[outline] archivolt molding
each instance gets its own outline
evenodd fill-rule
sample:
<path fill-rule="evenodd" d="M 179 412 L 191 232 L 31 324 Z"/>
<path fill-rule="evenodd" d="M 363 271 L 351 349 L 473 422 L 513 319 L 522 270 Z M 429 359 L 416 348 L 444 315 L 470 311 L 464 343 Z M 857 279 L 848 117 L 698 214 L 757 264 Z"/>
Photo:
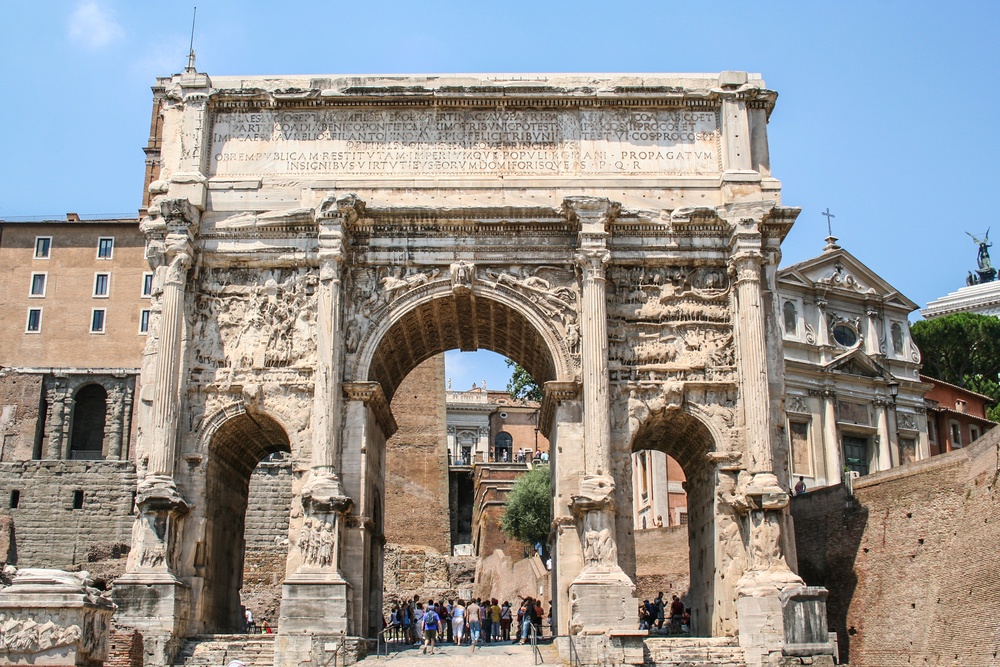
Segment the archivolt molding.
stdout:
<path fill-rule="evenodd" d="M 224 423 L 247 412 L 245 404 L 241 399 L 226 405 L 214 412 L 212 416 L 204 421 L 198 437 L 199 447 L 199 451 L 203 453 L 207 452 L 213 436 Z"/>
<path fill-rule="evenodd" d="M 574 379 L 578 373 L 579 362 L 570 348 L 576 324 L 576 312 L 569 313 L 566 308 L 559 308 L 563 317 L 556 317 L 537 301 L 525 296 L 516 285 L 507 284 L 501 279 L 489 279 L 486 272 L 477 271 L 476 278 L 466 287 L 474 297 L 497 302 L 522 315 L 542 338 L 552 358 L 556 380 L 567 381 Z M 394 281 L 384 287 L 397 292 L 380 314 L 374 312 L 375 321 L 362 336 L 355 328 L 353 334 L 348 324 L 347 342 L 349 351 L 352 335 L 361 338 L 356 345 L 357 352 L 353 362 L 349 364 L 346 382 L 367 382 L 374 357 L 387 332 L 413 310 L 438 298 L 450 297 L 454 294 L 451 275 L 446 268 L 423 273 L 411 274 L 408 286 L 404 288 Z"/>
<path fill-rule="evenodd" d="M 696 388 L 686 386 L 682 383 L 656 383 L 639 382 L 628 384 L 623 391 L 617 392 L 617 403 L 626 405 L 627 429 L 619 429 L 626 433 L 626 441 L 629 451 L 635 451 L 636 437 L 656 420 L 672 413 L 682 414 L 693 419 L 706 429 L 713 445 L 704 453 L 711 461 L 713 454 L 733 452 L 738 446 L 738 431 L 736 421 L 736 405 L 726 405 L 719 403 L 702 402 L 696 399 L 700 393 Z M 680 460 L 679 452 L 670 454 Z M 613 413 L 621 409 L 613 405 Z"/>

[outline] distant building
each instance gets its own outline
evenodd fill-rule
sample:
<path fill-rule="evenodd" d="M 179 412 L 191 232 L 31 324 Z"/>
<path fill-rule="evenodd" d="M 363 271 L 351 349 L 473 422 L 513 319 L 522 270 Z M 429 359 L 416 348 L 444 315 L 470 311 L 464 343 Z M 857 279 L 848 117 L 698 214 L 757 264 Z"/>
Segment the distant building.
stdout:
<path fill-rule="evenodd" d="M 920 311 L 924 319 L 929 319 L 964 312 L 1000 317 L 1000 281 L 994 281 L 964 287 L 943 297 L 929 302 L 925 308 Z"/>
<path fill-rule="evenodd" d="M 2 461 L 21 461 L 33 459 L 126 459 L 134 431 L 132 413 L 135 402 L 136 380 L 151 318 L 152 275 L 144 258 L 145 240 L 135 219 L 85 219 L 71 213 L 63 220 L 0 220 L 0 266 L 4 266 L 4 278 L 0 283 L 0 390 L 4 405 L 14 406 L 0 418 L 0 430 L 4 443 Z"/>
<path fill-rule="evenodd" d="M 529 465 L 548 459 L 549 441 L 537 430 L 539 404 L 532 401 L 512 399 L 506 391 L 489 390 L 474 384 L 471 389 L 464 391 L 446 390 L 446 414 L 450 501 L 454 553 L 487 556 L 497 549 L 502 549 L 515 560 L 520 558 L 526 545 L 514 544 L 498 529 L 507 495 L 518 477 L 529 469 Z"/>
<path fill-rule="evenodd" d="M 943 454 L 969 445 L 997 424 L 987 418 L 987 409 L 994 399 L 921 374 L 921 379 L 932 386 L 925 396 L 927 411 L 929 446 L 931 455 Z"/>

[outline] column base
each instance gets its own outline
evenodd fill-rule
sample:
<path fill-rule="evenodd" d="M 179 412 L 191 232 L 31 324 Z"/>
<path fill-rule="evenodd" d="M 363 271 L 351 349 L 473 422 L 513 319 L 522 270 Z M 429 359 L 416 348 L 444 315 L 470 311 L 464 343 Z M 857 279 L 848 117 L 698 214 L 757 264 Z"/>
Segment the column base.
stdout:
<path fill-rule="evenodd" d="M 167 573 L 155 573 L 143 574 L 129 573 L 115 581 L 112 597 L 118 608 L 114 616 L 115 625 L 136 629 L 142 634 L 146 667 L 164 667 L 171 664 L 182 646 L 187 632 L 190 613 L 190 588 Z"/>
<path fill-rule="evenodd" d="M 638 626 L 638 612 L 635 586 L 631 580 L 620 568 L 602 569 L 585 569 L 569 586 L 570 612 L 569 626 L 571 634 L 600 634 L 633 633 Z"/>

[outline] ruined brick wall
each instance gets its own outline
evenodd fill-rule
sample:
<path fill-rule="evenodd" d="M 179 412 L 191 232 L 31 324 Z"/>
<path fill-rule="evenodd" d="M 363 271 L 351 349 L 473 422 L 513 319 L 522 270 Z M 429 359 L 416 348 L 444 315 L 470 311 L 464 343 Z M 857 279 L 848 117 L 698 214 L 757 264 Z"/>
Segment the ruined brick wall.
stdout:
<path fill-rule="evenodd" d="M 818 490 L 794 499 L 791 507 L 795 523 L 799 570 L 807 583 L 829 588 L 828 615 L 832 629 L 838 632 L 841 650 L 851 665 L 887 667 L 915 664 L 936 665 L 995 665 L 1000 647 L 1000 576 L 1000 499 L 998 455 L 1000 433 L 991 433 L 969 448 L 867 477 L 855 483 L 855 498 L 850 498 L 842 486 Z"/>
<path fill-rule="evenodd" d="M 112 628 L 109 634 L 107 659 L 103 663 L 104 667 L 143 667 L 144 663 L 143 644 L 143 638 L 141 633 L 133 629 L 127 628 Z"/>
<path fill-rule="evenodd" d="M 263 462 L 257 466 L 251 477 L 246 519 L 243 585 L 241 595 L 242 603 L 253 611 L 255 619 L 266 620 L 273 626 L 277 626 L 278 612 L 280 605 L 282 583 L 285 577 L 288 549 L 288 536 L 293 474 L 290 461 L 269 463 Z"/>
<path fill-rule="evenodd" d="M 67 569 L 110 558 L 124 562 L 121 545 L 129 545 L 133 520 L 132 509 L 136 479 L 134 464 L 122 461 L 28 461 L 15 463 L 0 463 L 0 516 L 10 518 L 10 546 L 7 561 L 22 567 L 47 567 Z M 74 495 L 82 491 L 82 508 L 74 509 Z M 13 491 L 17 491 L 17 508 L 12 508 Z"/>
<path fill-rule="evenodd" d="M 673 594 L 683 597 L 687 595 L 690 585 L 689 548 L 688 526 L 684 525 L 635 531 L 637 597 L 640 601 L 647 599 L 653 600 L 660 591 L 664 592 L 669 600 Z"/>
<path fill-rule="evenodd" d="M 386 445 L 385 505 L 385 535 L 388 543 L 430 546 L 444 555 L 451 552 L 446 425 L 444 356 L 438 355 L 422 363 L 405 378 L 392 399 L 391 408 L 399 429 Z"/>

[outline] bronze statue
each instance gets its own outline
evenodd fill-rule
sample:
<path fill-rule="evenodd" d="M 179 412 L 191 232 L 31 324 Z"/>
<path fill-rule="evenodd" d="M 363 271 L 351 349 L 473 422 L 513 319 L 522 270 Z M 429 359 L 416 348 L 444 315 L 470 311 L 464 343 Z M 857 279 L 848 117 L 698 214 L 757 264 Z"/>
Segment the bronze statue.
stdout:
<path fill-rule="evenodd" d="M 970 233 L 966 232 L 979 247 L 977 259 L 978 268 L 975 273 L 969 272 L 967 280 L 968 285 L 973 285 L 992 281 L 996 279 L 997 271 L 992 265 L 988 249 L 993 244 L 989 242 L 989 228 L 983 239 L 980 239 Z"/>

